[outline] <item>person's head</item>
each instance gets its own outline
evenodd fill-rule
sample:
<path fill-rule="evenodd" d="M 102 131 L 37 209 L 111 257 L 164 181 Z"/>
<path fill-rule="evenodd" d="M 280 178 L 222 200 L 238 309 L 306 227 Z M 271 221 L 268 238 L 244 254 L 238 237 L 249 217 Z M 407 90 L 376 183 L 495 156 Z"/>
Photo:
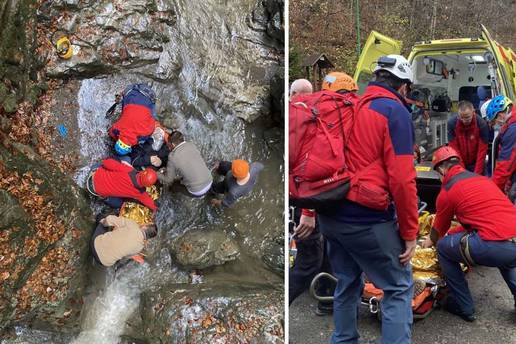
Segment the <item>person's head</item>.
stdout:
<path fill-rule="evenodd" d="M 441 180 L 446 174 L 450 168 L 456 165 L 460 165 L 461 162 L 459 154 L 452 147 L 448 146 L 442 146 L 433 153 L 432 162 L 432 167 L 435 171 L 439 173 Z"/>
<path fill-rule="evenodd" d="M 374 80 L 377 82 L 383 83 L 399 92 L 402 96 L 406 97 L 410 91 L 410 86 L 413 82 L 413 73 L 410 64 L 402 55 L 392 55 L 382 56 L 378 59 L 377 64 L 373 72 L 375 76 Z"/>
<path fill-rule="evenodd" d="M 149 239 L 154 238 L 157 234 L 157 226 L 154 224 L 145 224 L 141 226 L 140 227 L 140 228 L 143 232 L 146 240 Z"/>
<path fill-rule="evenodd" d="M 167 144 L 170 149 L 172 149 L 174 148 L 185 141 L 184 138 L 183 134 L 178 130 L 173 130 L 171 134 L 169 135 Z"/>
<path fill-rule="evenodd" d="M 143 187 L 147 187 L 151 186 L 155 184 L 157 180 L 157 175 L 154 169 L 147 167 L 146 169 L 142 171 L 137 173 L 136 177 L 138 184 L 142 186 Z"/>
<path fill-rule="evenodd" d="M 129 154 L 132 150 L 131 146 L 125 143 L 120 139 L 118 139 L 115 144 L 115 150 L 118 155 L 123 156 Z"/>
<path fill-rule="evenodd" d="M 356 83 L 352 77 L 345 73 L 341 72 L 332 72 L 325 76 L 323 80 L 322 87 L 323 90 L 330 90 L 339 93 L 355 92 L 358 91 L 358 87 Z"/>
<path fill-rule="evenodd" d="M 467 126 L 471 124 L 476 113 L 473 104 L 468 101 L 464 100 L 459 102 L 458 107 L 458 117 L 461 122 L 466 126 Z"/>
<path fill-rule="evenodd" d="M 510 99 L 502 95 L 498 95 L 491 100 L 487 108 L 486 113 L 487 121 L 494 122 L 493 124 L 503 125 L 511 116 L 512 102 Z"/>
<path fill-rule="evenodd" d="M 291 84 L 290 93 L 290 98 L 291 98 L 297 95 L 308 94 L 312 94 L 313 90 L 312 84 L 308 80 L 304 79 L 297 79 Z"/>
<path fill-rule="evenodd" d="M 231 170 L 232 174 L 237 180 L 241 180 L 247 178 L 249 174 L 249 164 L 246 160 L 237 159 L 232 161 Z"/>

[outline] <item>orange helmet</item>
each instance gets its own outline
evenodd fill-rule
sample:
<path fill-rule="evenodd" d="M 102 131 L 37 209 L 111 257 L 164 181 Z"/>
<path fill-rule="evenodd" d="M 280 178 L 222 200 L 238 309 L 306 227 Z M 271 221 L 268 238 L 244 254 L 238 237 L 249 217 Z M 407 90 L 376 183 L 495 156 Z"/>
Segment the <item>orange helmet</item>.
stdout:
<path fill-rule="evenodd" d="M 152 168 L 148 167 L 146 169 L 142 171 L 137 174 L 137 179 L 139 184 L 145 187 L 147 187 L 151 186 L 155 184 L 157 180 L 157 174 Z"/>
<path fill-rule="evenodd" d="M 232 165 L 231 168 L 232 174 L 235 178 L 240 179 L 246 178 L 249 172 L 249 164 L 248 162 L 244 160 L 237 159 L 232 161 Z"/>
<path fill-rule="evenodd" d="M 322 89 L 325 90 L 337 91 L 341 90 L 350 91 L 348 92 L 358 91 L 358 87 L 356 83 L 352 77 L 345 73 L 341 72 L 333 72 L 326 75 L 323 81 L 322 85 Z"/>
<path fill-rule="evenodd" d="M 432 164 L 432 168 L 435 170 L 438 165 L 447 160 L 452 158 L 456 158 L 460 160 L 460 157 L 456 150 L 449 146 L 442 146 L 433 153 Z"/>

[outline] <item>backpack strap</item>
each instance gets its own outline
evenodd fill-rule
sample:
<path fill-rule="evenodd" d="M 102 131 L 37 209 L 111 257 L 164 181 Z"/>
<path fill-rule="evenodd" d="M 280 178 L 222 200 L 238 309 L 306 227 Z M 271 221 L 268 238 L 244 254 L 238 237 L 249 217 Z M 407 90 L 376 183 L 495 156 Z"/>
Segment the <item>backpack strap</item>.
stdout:
<path fill-rule="evenodd" d="M 333 99 L 337 108 L 339 114 L 340 126 L 342 136 L 343 140 L 343 145 L 344 155 L 346 150 L 346 149 L 349 137 L 345 134 L 344 127 L 344 122 L 342 114 L 341 108 L 338 104 L 337 100 L 333 95 L 332 97 Z M 349 131 L 349 133 L 351 133 L 353 129 L 354 126 L 355 116 L 354 112 L 352 112 L 352 120 L 351 127 Z M 349 101 L 343 100 L 344 106 L 349 106 L 353 104 Z M 346 169 L 348 168 L 345 164 L 344 168 Z M 344 159 L 344 162 L 346 162 L 346 159 Z"/>

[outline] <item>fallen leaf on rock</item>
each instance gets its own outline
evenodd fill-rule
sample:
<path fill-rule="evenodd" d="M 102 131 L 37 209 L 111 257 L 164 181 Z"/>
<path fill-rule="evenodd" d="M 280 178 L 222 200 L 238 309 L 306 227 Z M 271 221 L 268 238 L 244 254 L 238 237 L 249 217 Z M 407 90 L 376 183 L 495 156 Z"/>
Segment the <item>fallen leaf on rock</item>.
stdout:
<path fill-rule="evenodd" d="M 189 298 L 186 298 L 184 303 L 185 305 L 189 305 L 189 306 L 193 304 L 193 299 L 188 297 Z"/>
<path fill-rule="evenodd" d="M 202 321 L 201 323 L 202 327 L 206 329 L 207 328 L 213 324 L 214 318 L 210 315 L 208 314 Z"/>
<path fill-rule="evenodd" d="M 217 324 L 216 327 L 216 332 L 219 336 L 220 335 L 226 332 L 225 326 L 224 328 L 222 325 Z"/>

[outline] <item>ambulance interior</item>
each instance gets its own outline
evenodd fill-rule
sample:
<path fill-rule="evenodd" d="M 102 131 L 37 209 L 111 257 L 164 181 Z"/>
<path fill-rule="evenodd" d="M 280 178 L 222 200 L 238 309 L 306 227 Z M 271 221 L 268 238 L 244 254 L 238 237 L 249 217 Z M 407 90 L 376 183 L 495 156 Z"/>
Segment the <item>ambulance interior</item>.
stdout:
<path fill-rule="evenodd" d="M 487 95 L 491 97 L 491 79 L 487 60 L 483 53 L 455 53 L 442 53 L 431 55 L 419 54 L 414 57 L 412 64 L 414 79 L 410 98 L 416 98 L 424 107 L 413 107 L 412 117 L 415 131 L 415 140 L 420 148 L 422 160 L 416 167 L 418 177 L 417 184 L 419 197 L 428 204 L 428 210 L 435 211 L 435 200 L 440 190 L 439 176 L 432 170 L 430 160 L 435 149 L 448 142 L 447 137 L 447 122 L 450 117 L 457 114 L 459 101 L 468 100 L 478 109 L 480 100 L 477 94 L 477 89 L 483 85 Z"/>
<path fill-rule="evenodd" d="M 463 100 L 467 100 L 473 103 L 474 107 L 478 110 L 480 101 L 476 91 L 481 85 L 490 98 L 491 94 L 491 79 L 486 58 L 482 52 L 474 53 L 447 53 L 443 52 L 437 55 L 418 54 L 412 61 L 412 66 L 414 74 L 414 83 L 412 87 L 412 97 L 425 104 L 426 116 L 421 108 L 413 112 L 413 118 L 417 143 L 428 153 L 447 142 L 447 122 L 449 118 L 457 113 L 458 103 Z"/>

